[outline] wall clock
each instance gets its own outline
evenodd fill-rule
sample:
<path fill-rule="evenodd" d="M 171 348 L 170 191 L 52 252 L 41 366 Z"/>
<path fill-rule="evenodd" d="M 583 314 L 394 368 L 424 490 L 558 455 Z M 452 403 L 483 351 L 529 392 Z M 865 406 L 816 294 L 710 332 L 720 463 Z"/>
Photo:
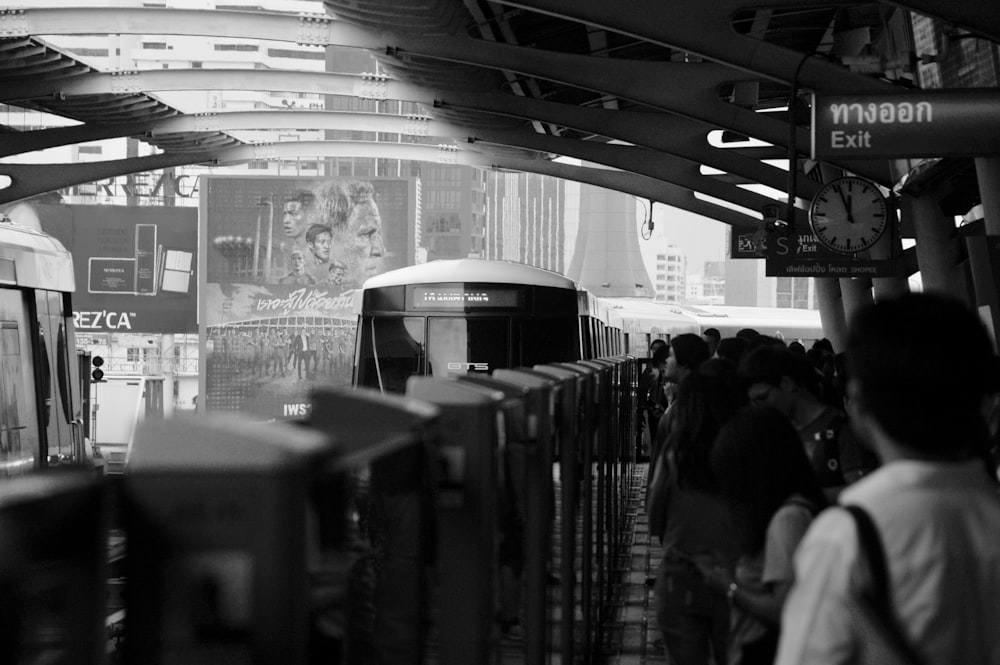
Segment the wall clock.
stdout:
<path fill-rule="evenodd" d="M 816 239 L 825 247 L 836 252 L 851 254 L 866 250 L 876 243 L 882 236 L 888 225 L 890 212 L 888 202 L 877 185 L 861 177 L 849 176 L 825 183 L 813 198 L 809 210 L 809 222 Z"/>

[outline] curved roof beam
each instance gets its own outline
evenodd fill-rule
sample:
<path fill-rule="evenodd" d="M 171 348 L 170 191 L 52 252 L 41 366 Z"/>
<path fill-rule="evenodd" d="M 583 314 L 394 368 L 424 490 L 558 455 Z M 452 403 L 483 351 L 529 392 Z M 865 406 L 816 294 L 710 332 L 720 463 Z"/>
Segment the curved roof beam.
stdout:
<path fill-rule="evenodd" d="M 731 20 L 737 10 L 789 6 L 774 0 L 679 0 L 631 0 L 626 12 L 616 3 L 599 0 L 494 0 L 499 4 L 517 7 L 630 35 L 640 39 L 684 51 L 764 77 L 789 84 L 794 80 L 796 69 L 802 64 L 798 77 L 801 86 L 826 92 L 862 93 L 891 90 L 894 86 L 885 82 L 854 73 L 841 66 L 739 33 L 732 29 Z M 847 0 L 795 0 L 793 5 L 796 10 L 858 4 Z"/>
<path fill-rule="evenodd" d="M 502 94 L 483 95 L 455 93 L 446 93 L 435 105 L 477 110 L 540 121 L 621 140 L 733 174 L 752 182 L 756 182 L 778 189 L 787 189 L 787 172 L 742 154 L 737 150 L 720 149 L 709 145 L 706 135 L 717 128 L 711 124 L 672 114 L 648 113 L 573 106 L 549 101 Z M 818 189 L 819 185 L 811 180 L 799 179 L 797 197 L 810 198 Z M 470 134 L 475 136 L 478 130 L 470 130 Z"/>
<path fill-rule="evenodd" d="M 729 66 L 712 63 L 655 62 L 605 58 L 542 50 L 459 37 L 430 37 L 396 36 L 396 47 L 390 47 L 389 54 L 397 59 L 413 54 L 459 63 L 478 65 L 485 68 L 507 70 L 630 100 L 636 103 L 710 123 L 780 146 L 788 147 L 789 131 L 787 123 L 723 101 L 719 97 L 718 90 L 722 85 L 741 78 Z M 843 167 L 884 184 L 891 182 L 887 160 L 872 162 L 854 162 Z M 796 142 L 804 151 L 809 142 L 809 131 L 797 129 Z"/>
<path fill-rule="evenodd" d="M 58 164 L 34 164 L 0 163 L 0 175 L 8 175 L 12 181 L 9 186 L 0 190 L 0 204 L 13 202 L 39 194 L 70 186 L 133 173 L 176 166 L 210 162 L 213 154 L 207 152 L 200 155 L 185 152 L 181 153 L 161 153 L 147 156 L 115 160 Z"/>
<path fill-rule="evenodd" d="M 134 136 L 161 137 L 174 133 L 209 132 L 271 128 L 368 131 L 421 137 L 468 138 L 487 140 L 477 128 L 466 128 L 425 116 L 317 111 L 233 111 L 175 116 L 152 122 L 112 124 L 90 124 L 0 135 L 0 157 L 64 145 L 117 137 Z M 676 116 L 578 107 L 515 96 L 498 94 L 494 95 L 459 95 L 449 98 L 477 104 L 477 108 L 529 119 L 534 118 L 616 138 L 664 153 L 654 158 L 663 159 L 673 155 L 699 165 L 703 164 L 780 190 L 785 184 L 786 172 L 753 159 L 709 146 L 704 138 L 712 126 Z M 798 197 L 811 198 L 818 184 L 802 178 L 799 185 Z"/>
<path fill-rule="evenodd" d="M 764 205 L 777 203 L 776 200 L 701 174 L 696 164 L 675 158 L 646 148 L 576 140 L 528 132 L 506 131 L 482 131 L 478 133 L 479 140 L 502 145 L 519 147 L 559 154 L 613 167 L 617 169 L 660 180 L 753 210 L 762 210 Z M 804 225 L 809 221 L 804 211 L 797 209 L 796 223 Z"/>
<path fill-rule="evenodd" d="M 412 52 L 432 58 L 518 72 L 618 96 L 705 121 L 779 145 L 787 145 L 787 125 L 718 100 L 714 87 L 734 78 L 729 70 L 711 78 L 712 90 L 697 85 L 701 76 L 677 77 L 679 67 L 689 68 L 697 63 L 650 63 L 565 54 L 460 37 L 385 36 L 323 16 L 294 16 L 260 12 L 187 10 L 152 8 L 79 8 L 25 10 L 25 31 L 30 34 L 75 34 L 82 31 L 130 34 L 156 34 L 213 35 L 267 39 L 317 45 L 333 44 L 380 50 L 388 45 L 390 53 Z M 665 14 L 664 4 L 654 0 L 637 0 L 656 12 L 621 12 L 599 0 L 536 0 L 507 3 L 584 22 L 595 22 L 594 12 L 650 30 L 649 16 Z M 701 15 L 710 11 L 720 26 L 724 24 L 729 38 L 738 37 L 771 56 L 742 68 L 758 74 L 770 75 L 764 63 L 793 58 L 794 52 L 738 35 L 729 26 L 730 12 L 752 1 L 722 0 L 718 3 L 682 0 L 693 5 L 687 13 L 670 4 L 669 26 L 693 19 L 702 28 Z M 822 74 L 833 82 L 846 77 L 853 92 L 871 80 L 829 63 L 821 63 Z M 193 89 L 180 82 L 137 87 L 126 81 L 130 73 L 97 75 L 120 77 L 117 84 L 131 91 Z M 887 183 L 888 169 L 855 162 L 848 169 Z M 616 69 L 581 78 L 571 73 L 588 73 L 596 67 Z M 697 29 L 685 36 L 697 43 L 708 42 Z M 670 89 L 670 94 L 648 98 L 649 88 Z M 619 86 L 602 86 L 600 82 L 623 81 L 633 83 L 624 90 Z M 84 87 L 64 89 L 63 94 L 86 94 L 90 91 Z M 627 25 L 605 27 L 657 41 L 626 29 Z M 52 86 L 41 86 L 40 96 L 60 92 Z M 796 141 L 805 147 L 809 136 L 802 130 Z M 417 101 L 394 91 L 389 98 Z M 621 70 L 644 69 L 638 77 Z M 143 71 L 131 76 L 148 78 Z M 97 90 L 109 91 L 109 82 Z M 656 80 L 660 86 L 649 86 L 647 82 Z M 810 4 L 820 4 L 819 0 L 803 0 Z M 676 95 L 678 87 L 689 94 Z M 532 71 L 544 62 L 541 71 Z M 670 106 L 670 99 L 680 102 Z"/>
<path fill-rule="evenodd" d="M 0 163 L 0 174 L 8 175 L 12 181 L 9 187 L 0 190 L 0 204 L 14 202 L 31 196 L 65 187 L 101 179 L 167 167 L 203 163 L 221 164 L 307 155 L 318 157 L 384 157 L 469 165 L 485 168 L 496 168 L 545 174 L 616 190 L 697 213 L 736 226 L 755 227 L 758 219 L 724 207 L 697 200 L 689 190 L 646 177 L 614 170 L 574 166 L 546 160 L 484 155 L 469 151 L 461 151 L 451 146 L 436 146 L 358 142 L 318 141 L 229 147 L 198 153 L 167 153 L 126 159 L 64 164 L 22 164 Z"/>
<path fill-rule="evenodd" d="M 326 129 L 370 131 L 418 136 L 462 138 L 561 154 L 613 166 L 689 188 L 748 208 L 759 209 L 769 199 L 722 183 L 713 178 L 699 175 L 697 160 L 688 162 L 639 147 L 615 146 L 540 135 L 530 132 L 493 132 L 467 129 L 422 116 L 403 116 L 382 114 L 312 111 L 246 111 L 177 116 L 151 123 L 98 126 L 88 125 L 42 130 L 15 135 L 21 152 L 67 143 L 119 136 L 140 135 L 156 136 L 195 131 L 211 132 L 226 129 L 253 129 L 266 126 L 305 129 Z M 309 155 L 310 148 L 297 141 L 298 151 Z M 258 154 L 260 150 L 249 145 L 243 153 Z M 13 152 L 0 150 L 0 155 Z M 602 115 L 614 112 L 598 111 Z M 202 146 L 200 153 L 210 147 Z"/>
<path fill-rule="evenodd" d="M 309 110 L 297 111 L 227 111 L 174 116 L 152 122 L 78 125 L 0 135 L 0 157 L 26 153 L 54 147 L 111 138 L 130 137 L 161 137 L 176 133 L 211 132 L 268 128 L 363 131 L 398 134 L 421 137 L 432 136 L 464 139 L 469 134 L 467 130 L 427 116 Z"/>
<path fill-rule="evenodd" d="M 92 72 L 66 79 L 34 80 L 0 89 L 0 102 L 8 103 L 47 97 L 70 98 L 77 96 L 104 94 L 130 94 L 149 91 L 209 90 L 243 90 L 292 91 L 308 93 L 355 96 L 366 99 L 395 99 L 430 104 L 434 101 L 432 93 L 421 87 L 378 75 L 356 75 L 303 71 L 236 69 L 158 69 L 118 72 Z"/>
<path fill-rule="evenodd" d="M 336 45 L 375 49 L 381 49 L 385 44 L 372 32 L 322 14 L 284 14 L 273 12 L 226 10 L 201 10 L 147 7 L 59 7 L 55 8 L 25 8 L 17 21 L 9 21 L 7 36 L 96 34 L 124 34 L 209 36 L 239 39 L 260 39 L 319 46 Z"/>

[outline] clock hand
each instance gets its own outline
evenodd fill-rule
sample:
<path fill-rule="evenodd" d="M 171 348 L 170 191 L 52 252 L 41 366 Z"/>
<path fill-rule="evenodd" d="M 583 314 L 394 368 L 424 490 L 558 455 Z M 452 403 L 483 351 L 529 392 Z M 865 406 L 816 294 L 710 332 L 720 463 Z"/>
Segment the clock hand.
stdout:
<path fill-rule="evenodd" d="M 851 195 L 846 195 L 846 201 L 845 205 L 847 214 L 847 223 L 854 224 L 851 202 Z"/>

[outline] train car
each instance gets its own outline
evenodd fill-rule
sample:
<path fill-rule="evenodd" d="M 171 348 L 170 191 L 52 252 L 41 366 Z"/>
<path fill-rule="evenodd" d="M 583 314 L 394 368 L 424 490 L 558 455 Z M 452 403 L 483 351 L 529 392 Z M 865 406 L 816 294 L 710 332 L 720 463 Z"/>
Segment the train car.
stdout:
<path fill-rule="evenodd" d="M 456 591 L 441 596 L 440 613 L 468 619 L 469 631 L 440 636 L 441 662 L 492 662 L 511 657 L 518 662 L 541 663 L 552 657 L 550 633 L 559 630 L 563 662 L 575 662 L 574 652 L 593 658 L 600 643 L 600 627 L 608 617 L 613 583 L 624 549 L 621 538 L 624 508 L 636 485 L 633 449 L 637 431 L 636 360 L 625 353 L 622 313 L 567 278 L 553 272 L 510 262 L 465 259 L 436 261 L 393 271 L 369 279 L 355 298 L 358 325 L 354 384 L 441 403 L 446 413 L 445 437 L 452 437 L 447 467 L 455 474 L 455 506 L 479 510 L 476 529 L 463 522 L 462 511 L 442 508 L 440 552 L 496 552 L 496 561 L 463 562 L 486 566 L 467 578 L 491 585 L 493 590 L 473 600 Z M 469 438 L 474 424 L 455 421 L 459 412 L 484 413 L 500 409 L 480 422 L 485 438 Z M 475 617 L 459 608 L 480 607 Z M 459 586 L 472 594 L 477 582 Z M 549 574 L 558 567 L 562 574 L 557 579 Z M 551 593 L 553 583 L 559 586 L 558 598 Z M 582 619 L 582 634 L 573 624 Z"/>
<path fill-rule="evenodd" d="M 702 331 L 713 327 L 719 330 L 723 337 L 733 337 L 740 329 L 751 328 L 762 334 L 776 337 L 786 342 L 799 341 L 809 348 L 813 342 L 824 337 L 822 325 L 818 310 L 783 308 L 707 305 L 695 307 L 684 306 L 680 308 L 697 321 Z"/>
<path fill-rule="evenodd" d="M 696 318 L 682 309 L 667 303 L 658 302 L 647 298 L 604 298 L 600 299 L 620 320 L 625 346 L 624 352 L 640 357 L 646 357 L 650 345 L 655 338 L 668 340 L 673 336 L 686 333 L 700 334 L 703 329 Z"/>
<path fill-rule="evenodd" d="M 436 261 L 391 271 L 369 279 L 355 298 L 355 311 L 359 315 L 354 385 L 378 388 L 387 392 L 404 392 L 406 379 L 411 376 L 442 377 L 554 362 L 567 362 L 622 353 L 620 322 L 609 307 L 567 278 L 553 272 L 516 263 L 470 259 Z"/>
<path fill-rule="evenodd" d="M 82 464 L 87 461 L 82 417 L 80 371 L 76 356 L 71 295 L 75 289 L 71 255 L 57 240 L 37 230 L 14 224 L 0 215 L 0 477 L 16 476 L 53 466 Z"/>
<path fill-rule="evenodd" d="M 779 338 L 786 342 L 799 341 L 808 347 L 813 342 L 824 337 L 822 325 L 818 310 L 764 307 L 749 307 L 714 305 L 680 305 L 639 298 L 599 298 L 602 302 L 620 317 L 620 324 L 626 337 L 627 352 L 637 356 L 644 356 L 653 339 L 668 339 L 674 335 L 685 333 L 700 334 L 711 327 L 719 330 L 722 337 L 733 337 L 742 329 L 751 328 L 762 334 Z"/>

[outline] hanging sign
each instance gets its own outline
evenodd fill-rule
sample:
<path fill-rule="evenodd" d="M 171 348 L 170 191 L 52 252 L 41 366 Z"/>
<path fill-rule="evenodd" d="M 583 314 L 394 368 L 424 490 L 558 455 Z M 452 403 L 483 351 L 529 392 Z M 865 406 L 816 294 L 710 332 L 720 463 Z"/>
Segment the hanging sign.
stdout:
<path fill-rule="evenodd" d="M 996 155 L 1000 152 L 1000 115 L 995 111 L 1000 105 L 1000 91 L 993 89 L 948 89 L 895 93 L 846 95 L 815 94 L 812 105 L 812 159 L 881 158 L 964 156 Z"/>

